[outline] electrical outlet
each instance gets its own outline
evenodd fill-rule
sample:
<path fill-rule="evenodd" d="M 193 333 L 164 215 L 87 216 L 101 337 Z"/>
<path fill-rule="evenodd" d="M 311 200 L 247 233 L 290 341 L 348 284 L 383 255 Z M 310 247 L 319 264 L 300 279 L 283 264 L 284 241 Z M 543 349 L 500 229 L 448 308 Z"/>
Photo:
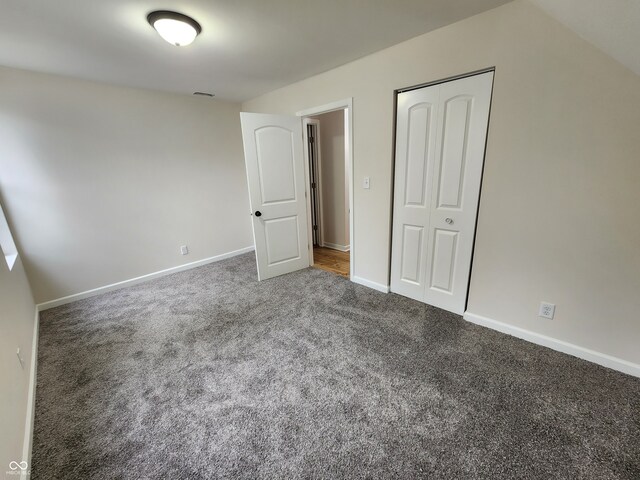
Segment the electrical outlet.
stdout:
<path fill-rule="evenodd" d="M 189 252 L 187 245 L 183 245 L 180 247 L 180 251 L 182 255 L 187 255 Z"/>
<path fill-rule="evenodd" d="M 542 302 L 540 304 L 538 316 L 541 317 L 549 319 L 553 319 L 554 318 L 555 310 L 555 305 L 550 303 Z"/>
<path fill-rule="evenodd" d="M 19 361 L 22 369 L 24 369 L 24 360 L 21 355 L 21 350 L 18 346 L 16 354 Z"/>

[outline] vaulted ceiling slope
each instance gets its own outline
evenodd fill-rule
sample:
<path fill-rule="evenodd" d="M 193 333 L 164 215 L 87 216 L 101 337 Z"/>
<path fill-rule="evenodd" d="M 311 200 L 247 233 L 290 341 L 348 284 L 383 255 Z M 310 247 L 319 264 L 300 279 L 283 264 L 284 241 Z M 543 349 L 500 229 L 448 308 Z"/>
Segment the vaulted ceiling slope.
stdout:
<path fill-rule="evenodd" d="M 528 0 L 574 31 L 584 39 L 591 43 L 636 73 L 640 76 L 640 0 Z"/>
<path fill-rule="evenodd" d="M 150 0 L 0 0 L 0 65 L 58 74 L 117 84 L 189 94 L 195 91 L 214 92 L 218 98 L 242 101 L 338 66 L 416 36 L 504 4 L 511 0 L 189 0 L 177 2 Z M 191 46 L 180 48 L 164 42 L 146 21 L 147 13 L 159 9 L 175 9 L 200 21 L 204 31 Z"/>

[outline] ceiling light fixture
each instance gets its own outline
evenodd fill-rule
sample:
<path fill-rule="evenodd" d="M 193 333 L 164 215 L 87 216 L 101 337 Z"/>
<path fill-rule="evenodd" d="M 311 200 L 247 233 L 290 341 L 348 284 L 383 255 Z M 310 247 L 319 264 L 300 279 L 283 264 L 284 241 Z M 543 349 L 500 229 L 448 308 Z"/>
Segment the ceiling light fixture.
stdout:
<path fill-rule="evenodd" d="M 149 24 L 153 26 L 160 36 L 169 43 L 178 46 L 185 46 L 191 44 L 199 33 L 202 31 L 200 24 L 190 17 L 173 11 L 153 11 L 146 16 Z"/>

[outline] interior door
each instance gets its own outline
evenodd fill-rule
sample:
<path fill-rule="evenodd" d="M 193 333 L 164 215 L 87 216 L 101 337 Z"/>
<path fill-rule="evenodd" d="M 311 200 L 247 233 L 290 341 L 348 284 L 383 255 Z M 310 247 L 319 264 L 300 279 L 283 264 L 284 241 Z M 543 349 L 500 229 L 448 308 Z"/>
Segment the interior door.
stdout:
<path fill-rule="evenodd" d="M 431 199 L 431 185 L 433 181 L 433 166 L 435 161 L 437 116 L 439 88 L 426 88 L 399 94 L 397 105 L 397 127 L 393 230 L 391 288 L 393 292 L 423 301 L 426 289 L 427 257 L 427 248 Z"/>
<path fill-rule="evenodd" d="M 403 93 L 398 96 L 398 104 L 394 217 L 394 250 L 392 260 L 392 290 L 441 308 L 460 314 L 464 313 L 470 272 L 493 79 L 493 72 L 486 73 Z M 429 121 L 416 112 L 425 111 L 429 104 Z M 436 140 L 431 144 L 427 139 L 432 137 Z M 424 174 L 425 182 L 417 180 Z"/>
<path fill-rule="evenodd" d="M 318 144 L 319 134 L 318 136 L 319 120 L 304 119 L 303 126 L 306 130 L 308 165 L 308 170 L 311 184 L 310 186 L 311 222 L 311 236 L 313 246 L 322 246 L 321 232 L 320 228 L 321 216 L 320 183 L 318 156 L 318 152 L 319 148 Z"/>
<path fill-rule="evenodd" d="M 266 114 L 245 113 L 241 112 L 241 122 L 252 217 L 253 230 L 259 281 L 308 267 L 309 263 L 307 220 L 307 208 L 305 196 L 305 173 L 302 134 L 302 123 L 301 118 Z"/>
<path fill-rule="evenodd" d="M 432 199 L 429 232 L 429 245 L 427 263 L 428 277 L 425 302 L 459 314 L 464 314 L 469 280 L 488 123 L 493 77 L 493 72 L 440 84 L 436 154 L 437 161 L 434 166 L 434 183 L 431 190 Z"/>

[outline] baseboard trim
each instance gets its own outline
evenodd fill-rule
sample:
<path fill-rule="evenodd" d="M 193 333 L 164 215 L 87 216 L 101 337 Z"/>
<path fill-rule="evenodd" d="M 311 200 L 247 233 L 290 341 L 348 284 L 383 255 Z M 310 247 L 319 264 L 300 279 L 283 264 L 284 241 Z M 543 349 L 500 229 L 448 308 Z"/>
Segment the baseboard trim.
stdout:
<path fill-rule="evenodd" d="M 337 250 L 342 252 L 346 252 L 350 250 L 350 245 L 341 245 L 333 243 L 328 242 L 324 242 L 322 246 L 326 248 Z"/>
<path fill-rule="evenodd" d="M 389 293 L 390 289 L 388 285 L 385 285 L 375 282 L 356 276 L 352 276 L 351 279 L 353 282 L 373 289 L 385 293 Z"/>
<path fill-rule="evenodd" d="M 548 348 L 580 358 L 617 371 L 637 377 L 640 377 L 640 365 L 615 357 L 560 340 L 518 327 L 514 326 L 466 311 L 463 318 L 469 322 L 489 328 Z"/>
<path fill-rule="evenodd" d="M 39 330 L 39 312 L 36 307 L 32 343 L 31 360 L 29 378 L 29 387 L 28 394 L 23 447 L 22 460 L 27 462 L 28 468 L 21 473 L 21 480 L 25 480 L 29 477 L 29 473 L 31 469 L 31 462 L 33 438 L 33 432 L 35 412 L 35 402 L 37 371 L 38 334 Z"/>
<path fill-rule="evenodd" d="M 241 249 L 174 267 L 108 285 L 49 301 L 41 303 L 37 305 L 38 311 L 42 311 L 62 305 L 125 287 L 130 286 L 171 274 L 199 267 L 208 264 L 216 262 L 249 252 L 254 251 L 254 246 L 250 246 Z"/>

